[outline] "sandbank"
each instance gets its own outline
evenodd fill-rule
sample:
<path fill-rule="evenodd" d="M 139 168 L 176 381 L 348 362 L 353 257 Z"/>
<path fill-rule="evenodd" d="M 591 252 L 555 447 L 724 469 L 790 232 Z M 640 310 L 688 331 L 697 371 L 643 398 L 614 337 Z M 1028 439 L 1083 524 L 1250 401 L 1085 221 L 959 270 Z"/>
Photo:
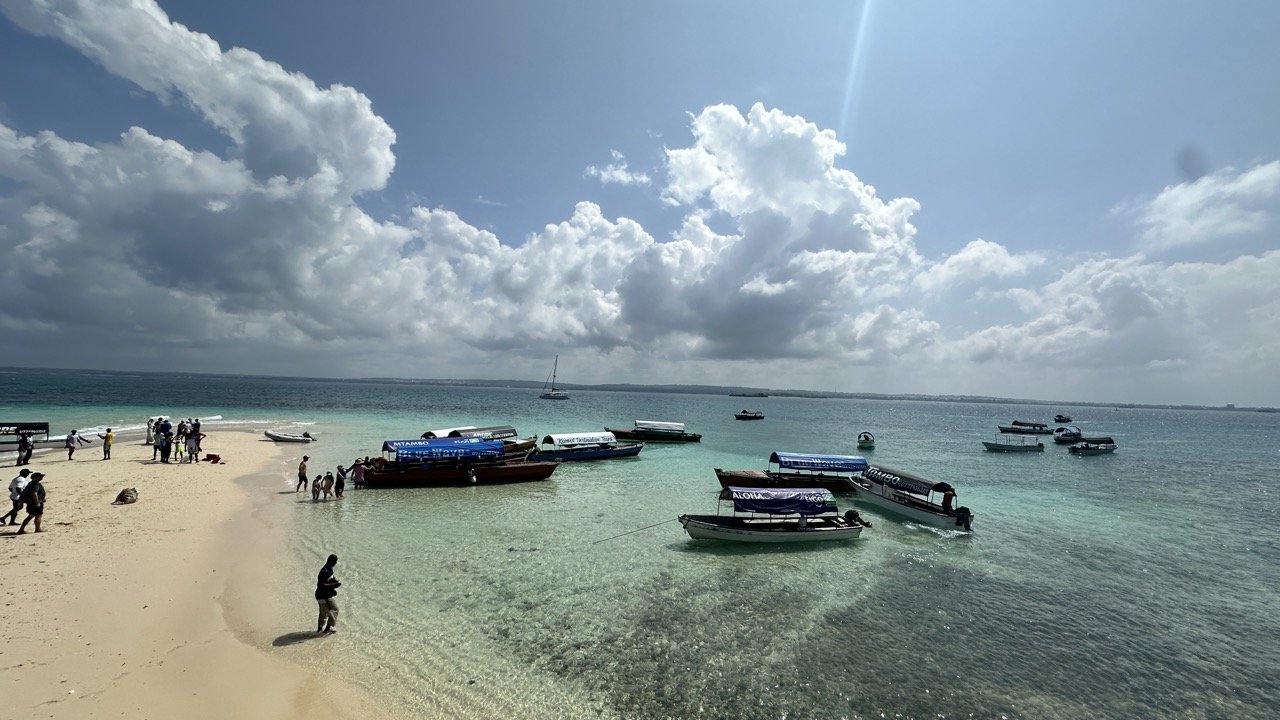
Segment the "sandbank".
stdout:
<path fill-rule="evenodd" d="M 289 557 L 287 514 L 270 510 L 296 499 L 281 492 L 290 486 L 300 448 L 277 446 L 256 433 L 217 429 L 204 440 L 204 452 L 221 454 L 225 464 L 163 464 L 151 461 L 152 449 L 136 440 L 117 440 L 110 460 L 102 460 L 100 441 L 78 450 L 70 462 L 63 451 L 37 455 L 29 467 L 46 474 L 47 500 L 43 533 L 16 535 L 17 526 L 0 528 L 0 713 L 7 717 L 90 718 L 383 718 L 397 715 L 357 685 L 344 681 L 333 638 L 314 635 L 315 604 L 309 599 L 311 576 L 298 577 L 298 560 Z M 111 505 L 118 491 L 137 487 L 139 499 L 135 504 Z M 4 488 L 20 468 L 4 466 Z M 289 597 L 277 596 L 287 586 Z"/>

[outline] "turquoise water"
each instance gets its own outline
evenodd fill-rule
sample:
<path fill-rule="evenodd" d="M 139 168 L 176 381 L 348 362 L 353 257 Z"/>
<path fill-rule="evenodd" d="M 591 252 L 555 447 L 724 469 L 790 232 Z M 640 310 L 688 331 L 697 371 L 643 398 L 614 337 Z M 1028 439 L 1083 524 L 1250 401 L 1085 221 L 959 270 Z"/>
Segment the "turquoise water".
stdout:
<path fill-rule="evenodd" d="M 14 372 L 0 375 L 0 420 L 52 421 L 56 430 L 140 424 L 149 414 L 222 418 L 213 422 L 309 430 L 321 440 L 307 447 L 315 469 L 376 452 L 382 440 L 460 424 L 513 424 L 525 435 L 591 430 L 641 419 L 680 420 L 705 436 L 701 445 L 650 445 L 635 460 L 563 465 L 548 482 L 490 487 L 350 492 L 344 501 L 317 505 L 278 496 L 296 522 L 294 554 L 307 576 L 330 550 L 342 556 L 343 633 L 335 638 L 345 674 L 425 716 L 689 718 L 968 717 L 997 718 L 1269 718 L 1280 705 L 1280 644 L 1275 641 L 1280 555 L 1277 533 L 1280 419 L 1278 414 L 916 402 L 769 398 L 577 391 L 569 402 L 538 401 L 537 391 L 206 376 Z M 854 543 L 794 548 L 753 548 L 689 542 L 673 517 L 716 508 L 715 468 L 762 468 L 771 450 L 851 453 L 859 430 L 876 433 L 874 460 L 951 481 L 976 516 L 973 536 L 934 531 L 867 512 L 876 525 Z M 1112 434 L 1121 448 L 1114 456 L 1077 458 L 1058 446 L 1027 455 L 986 454 L 979 443 L 1012 418 L 1046 420 L 1063 411 L 1090 434 Z M 764 422 L 736 422 L 731 414 L 747 405 L 765 410 Z"/>

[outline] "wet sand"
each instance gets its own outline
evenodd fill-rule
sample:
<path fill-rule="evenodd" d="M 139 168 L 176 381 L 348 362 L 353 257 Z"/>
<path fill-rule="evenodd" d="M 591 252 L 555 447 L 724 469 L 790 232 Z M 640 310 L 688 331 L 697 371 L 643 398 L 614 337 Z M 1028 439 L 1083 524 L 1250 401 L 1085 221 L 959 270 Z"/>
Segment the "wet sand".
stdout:
<path fill-rule="evenodd" d="M 5 629 L 0 647 L 0 714 L 10 717 L 89 718 L 369 718 L 395 715 L 360 687 L 344 680 L 333 638 L 314 634 L 315 604 L 310 598 L 313 576 L 289 556 L 287 496 L 302 448 L 266 443 L 258 433 L 218 430 L 205 439 L 203 452 L 221 454 L 224 464 L 167 465 L 151 461 L 152 451 L 136 439 L 118 439 L 110 460 L 101 460 L 101 441 L 79 449 L 71 462 L 62 451 L 37 455 L 29 467 L 46 475 L 47 500 L 42 533 L 15 534 L 17 526 L 0 527 L 0 622 Z M 138 488 L 137 503 L 112 505 L 121 488 Z M 19 469 L 10 463 L 4 469 L 4 488 Z"/>

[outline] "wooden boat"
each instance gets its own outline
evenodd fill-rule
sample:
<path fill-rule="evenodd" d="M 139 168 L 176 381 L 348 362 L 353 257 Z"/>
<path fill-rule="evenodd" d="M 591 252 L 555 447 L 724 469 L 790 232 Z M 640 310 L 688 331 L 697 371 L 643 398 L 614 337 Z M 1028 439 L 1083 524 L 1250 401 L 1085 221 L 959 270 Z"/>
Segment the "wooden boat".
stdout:
<path fill-rule="evenodd" d="M 683 514 L 677 517 L 690 538 L 755 543 L 789 543 L 856 539 L 868 523 L 863 523 L 855 511 L 846 517 L 839 516 L 834 496 L 827 490 L 810 488 L 755 488 L 729 487 L 721 491 L 720 500 L 732 500 L 733 515 L 699 515 Z"/>
<path fill-rule="evenodd" d="M 1081 442 L 1071 445 L 1068 449 L 1071 454 L 1088 456 L 1114 453 L 1117 447 L 1112 438 L 1108 437 L 1098 437 L 1096 438 L 1088 438 Z"/>
<path fill-rule="evenodd" d="M 556 355 L 553 365 L 553 370 L 548 381 L 544 385 L 543 391 L 539 396 L 540 399 L 558 400 L 566 400 L 571 398 L 567 392 L 556 387 L 556 381 L 558 366 L 558 355 Z"/>
<path fill-rule="evenodd" d="M 427 439 L 418 438 L 409 440 L 387 440 L 382 446 L 384 457 L 377 458 L 365 473 L 365 485 L 370 488 L 394 488 L 507 483 L 546 480 L 558 466 L 557 461 L 531 462 L 509 457 L 502 441 L 477 438 L 449 438 Z"/>
<path fill-rule="evenodd" d="M 1051 434 L 1052 430 L 1045 423 L 1015 420 L 1009 426 L 1002 425 L 998 426 L 999 431 L 1003 433 L 1026 434 Z"/>
<path fill-rule="evenodd" d="M 855 480 L 857 486 L 855 498 L 856 503 L 894 514 L 909 520 L 941 528 L 971 530 L 973 514 L 967 507 L 948 509 L 943 506 L 948 502 L 947 493 L 954 497 L 954 490 L 950 484 L 903 471 L 881 466 L 872 466 Z M 934 493 L 943 493 L 943 504 L 933 501 Z"/>
<path fill-rule="evenodd" d="M 605 430 L 614 434 L 617 439 L 662 442 L 700 442 L 702 435 L 685 431 L 685 424 L 678 422 L 635 420 L 633 428 L 605 428 Z"/>
<path fill-rule="evenodd" d="M 274 441 L 279 442 L 309 443 L 315 440 L 307 431 L 300 434 L 274 431 L 264 431 L 264 435 Z"/>
<path fill-rule="evenodd" d="M 734 414 L 736 420 L 763 420 L 765 416 L 761 410 L 744 409 Z"/>
<path fill-rule="evenodd" d="M 553 460 L 568 461 L 580 461 L 632 457 L 638 455 L 645 445 L 640 442 L 619 443 L 614 435 L 608 432 L 589 432 L 591 433 L 551 434 L 544 437 L 541 446 L 528 456 L 531 461 Z"/>
<path fill-rule="evenodd" d="M 861 432 L 857 437 L 856 447 L 861 450 L 874 449 L 875 445 L 875 437 L 869 432 Z"/>
<path fill-rule="evenodd" d="M 1054 418 L 1055 423 L 1063 424 L 1072 422 L 1072 418 L 1070 416 L 1062 414 L 1058 414 Z"/>
<path fill-rule="evenodd" d="M 855 489 L 854 475 L 866 470 L 869 466 L 865 458 L 857 456 L 804 454 L 777 451 L 770 455 L 768 467 L 764 470 L 724 470 L 716 467 L 714 471 L 722 487 L 791 488 L 821 488 L 831 491 L 849 491 Z"/>
<path fill-rule="evenodd" d="M 1023 435 L 1004 435 L 998 437 L 993 441 L 983 441 L 982 443 L 986 450 L 992 452 L 1044 452 L 1045 445 L 1036 438 Z"/>

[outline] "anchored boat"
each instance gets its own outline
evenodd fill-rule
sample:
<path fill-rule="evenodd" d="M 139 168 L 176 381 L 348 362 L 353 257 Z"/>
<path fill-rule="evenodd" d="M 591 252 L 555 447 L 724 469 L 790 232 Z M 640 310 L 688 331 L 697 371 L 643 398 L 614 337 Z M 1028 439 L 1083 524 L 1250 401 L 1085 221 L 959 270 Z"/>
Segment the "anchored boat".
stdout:
<path fill-rule="evenodd" d="M 567 434 L 549 434 L 543 438 L 541 446 L 529 455 L 529 459 L 535 461 L 547 460 L 578 461 L 607 459 L 637 456 L 644 447 L 644 443 L 640 442 L 619 443 L 611 432 L 587 432 Z"/>
<path fill-rule="evenodd" d="M 1034 437 L 1019 435 L 1002 435 L 996 437 L 994 441 L 983 441 L 982 443 L 986 450 L 992 452 L 1043 452 L 1045 448 L 1044 444 Z"/>
<path fill-rule="evenodd" d="M 759 543 L 787 543 L 855 539 L 867 524 L 853 511 L 841 518 L 833 495 L 825 489 L 805 488 L 756 488 L 730 487 L 722 490 L 719 501 L 732 500 L 733 515 L 699 515 L 683 514 L 677 517 L 690 538 Z"/>
<path fill-rule="evenodd" d="M 502 441 L 477 438 L 418 439 L 386 440 L 381 447 L 385 457 L 377 458 L 365 473 L 365 486 L 371 488 L 423 487 L 450 485 L 493 484 L 546 480 L 558 466 L 558 462 L 530 462 L 509 457 Z"/>
<path fill-rule="evenodd" d="M 859 456 L 808 454 L 777 451 L 770 454 L 768 467 L 764 470 L 724 470 L 716 467 L 714 471 L 722 487 L 824 488 L 830 491 L 849 491 L 855 489 L 854 474 L 865 471 L 869 466 L 867 460 Z"/>
<path fill-rule="evenodd" d="M 617 439 L 663 442 L 700 442 L 701 434 L 686 432 L 684 423 L 663 421 L 635 420 L 633 428 L 605 428 L 605 430 L 614 434 Z"/>
<path fill-rule="evenodd" d="M 857 488 L 854 502 L 895 514 L 910 520 L 941 528 L 971 530 L 973 514 L 967 507 L 950 508 L 956 493 L 950 484 L 903 471 L 881 466 L 873 466 L 856 479 Z M 942 494 L 942 503 L 934 502 L 934 494 Z"/>

